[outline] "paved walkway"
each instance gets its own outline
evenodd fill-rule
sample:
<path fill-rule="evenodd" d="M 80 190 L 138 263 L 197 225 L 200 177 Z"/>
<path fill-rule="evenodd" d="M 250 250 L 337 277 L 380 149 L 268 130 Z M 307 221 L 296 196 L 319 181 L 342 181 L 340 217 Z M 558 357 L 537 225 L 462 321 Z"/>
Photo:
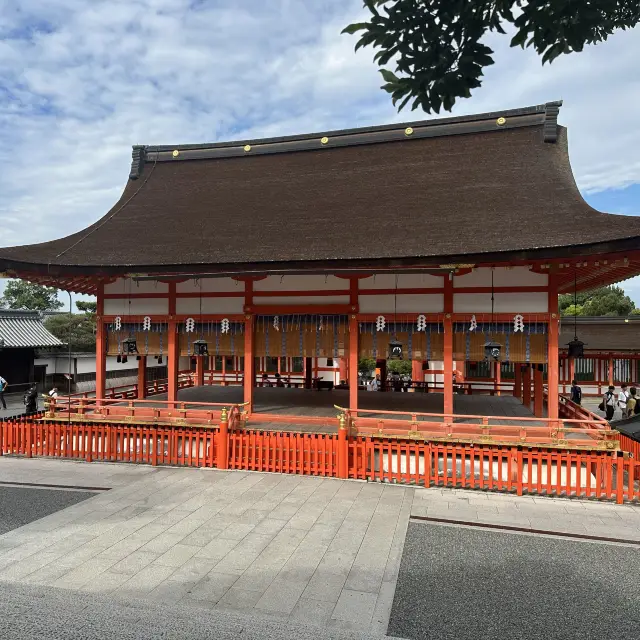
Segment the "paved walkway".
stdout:
<path fill-rule="evenodd" d="M 0 478 L 42 479 L 72 486 L 94 486 L 111 481 L 116 488 L 0 536 L 0 581 L 56 587 L 123 597 L 185 603 L 221 610 L 258 614 L 325 627 L 384 634 L 389 618 L 413 493 L 411 488 L 320 478 L 208 470 L 163 468 L 95 463 L 87 464 L 61 461 L 12 459 L 0 457 Z"/>

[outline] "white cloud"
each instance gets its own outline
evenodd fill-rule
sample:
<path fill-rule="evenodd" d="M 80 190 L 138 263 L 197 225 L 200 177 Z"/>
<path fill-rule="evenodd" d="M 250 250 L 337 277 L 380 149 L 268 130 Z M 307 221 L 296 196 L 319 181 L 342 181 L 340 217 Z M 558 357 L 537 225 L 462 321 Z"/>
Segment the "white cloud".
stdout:
<path fill-rule="evenodd" d="M 339 35 L 342 28 L 362 13 L 362 0 L 283 0 L 261 3 L 251 0 L 104 0 L 95 3 L 82 0 L 0 0 L 0 138 L 0 246 L 42 241 L 79 230 L 101 216 L 119 196 L 127 178 L 132 143 L 179 143 L 296 133 L 419 118 L 418 112 L 397 114 L 382 91 L 371 49 L 353 53 L 356 37 Z M 635 105 L 640 104 L 640 80 L 636 69 L 640 54 L 640 29 L 615 34 L 607 42 L 543 67 L 534 52 L 509 49 L 508 38 L 491 36 L 498 63 L 489 69 L 481 91 L 456 107 L 455 114 L 522 106 L 564 98 L 560 120 L 569 127 L 572 164 L 581 189 L 592 192 L 640 182 L 640 132 Z"/>

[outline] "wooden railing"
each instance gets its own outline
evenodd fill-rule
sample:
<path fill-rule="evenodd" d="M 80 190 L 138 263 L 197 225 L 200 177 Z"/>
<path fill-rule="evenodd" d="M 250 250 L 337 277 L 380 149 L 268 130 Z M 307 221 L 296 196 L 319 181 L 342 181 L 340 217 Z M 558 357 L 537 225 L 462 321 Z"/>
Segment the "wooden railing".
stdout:
<path fill-rule="evenodd" d="M 216 424 L 190 426 L 48 421 L 25 417 L 0 421 L 0 455 L 49 456 L 92 461 L 122 462 L 265 471 L 444 487 L 452 487 L 509 492 L 517 494 L 569 496 L 623 501 L 640 499 L 640 463 L 634 458 L 615 450 L 561 450 L 551 447 L 432 442 L 424 439 L 351 434 L 344 415 L 337 433 L 310 433 L 270 432 L 244 427 L 242 407 L 234 406 L 230 410 L 222 409 Z"/>

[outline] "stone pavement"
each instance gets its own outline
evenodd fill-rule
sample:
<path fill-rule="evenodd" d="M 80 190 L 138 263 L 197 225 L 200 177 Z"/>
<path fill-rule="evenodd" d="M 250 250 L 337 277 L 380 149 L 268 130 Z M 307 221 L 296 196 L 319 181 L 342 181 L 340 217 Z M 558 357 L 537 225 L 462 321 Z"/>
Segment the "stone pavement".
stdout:
<path fill-rule="evenodd" d="M 414 489 L 333 479 L 227 471 L 151 467 L 2 457 L 0 461 L 0 478 L 28 478 L 76 486 L 112 482 L 116 488 L 0 536 L 0 581 L 47 586 L 126 598 L 140 598 L 255 614 L 325 627 L 384 634 L 388 623 Z"/>

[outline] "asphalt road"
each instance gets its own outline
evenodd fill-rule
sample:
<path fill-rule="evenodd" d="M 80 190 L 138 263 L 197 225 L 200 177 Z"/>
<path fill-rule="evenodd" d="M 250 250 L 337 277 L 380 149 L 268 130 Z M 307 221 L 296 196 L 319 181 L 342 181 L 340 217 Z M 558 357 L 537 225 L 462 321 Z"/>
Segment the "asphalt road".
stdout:
<path fill-rule="evenodd" d="M 40 488 L 13 487 L 0 485 L 0 535 L 89 498 L 96 494 L 92 492 L 82 491 L 57 490 Z"/>
<path fill-rule="evenodd" d="M 173 605 L 140 600 L 123 600 L 46 587 L 0 583 L 0 639 L 5 640 L 31 640 L 38 638 L 49 640 L 163 640 L 167 639 L 196 640 L 363 640 L 380 637 L 354 632 L 305 626 L 266 617 L 253 617 L 185 605 Z"/>
<path fill-rule="evenodd" d="M 638 547 L 609 545 L 447 526 L 410 522 L 406 540 L 388 633 L 413 640 L 453 638 L 457 640 L 559 638 L 600 639 L 604 638 L 633 639 L 640 637 L 640 555 Z"/>

